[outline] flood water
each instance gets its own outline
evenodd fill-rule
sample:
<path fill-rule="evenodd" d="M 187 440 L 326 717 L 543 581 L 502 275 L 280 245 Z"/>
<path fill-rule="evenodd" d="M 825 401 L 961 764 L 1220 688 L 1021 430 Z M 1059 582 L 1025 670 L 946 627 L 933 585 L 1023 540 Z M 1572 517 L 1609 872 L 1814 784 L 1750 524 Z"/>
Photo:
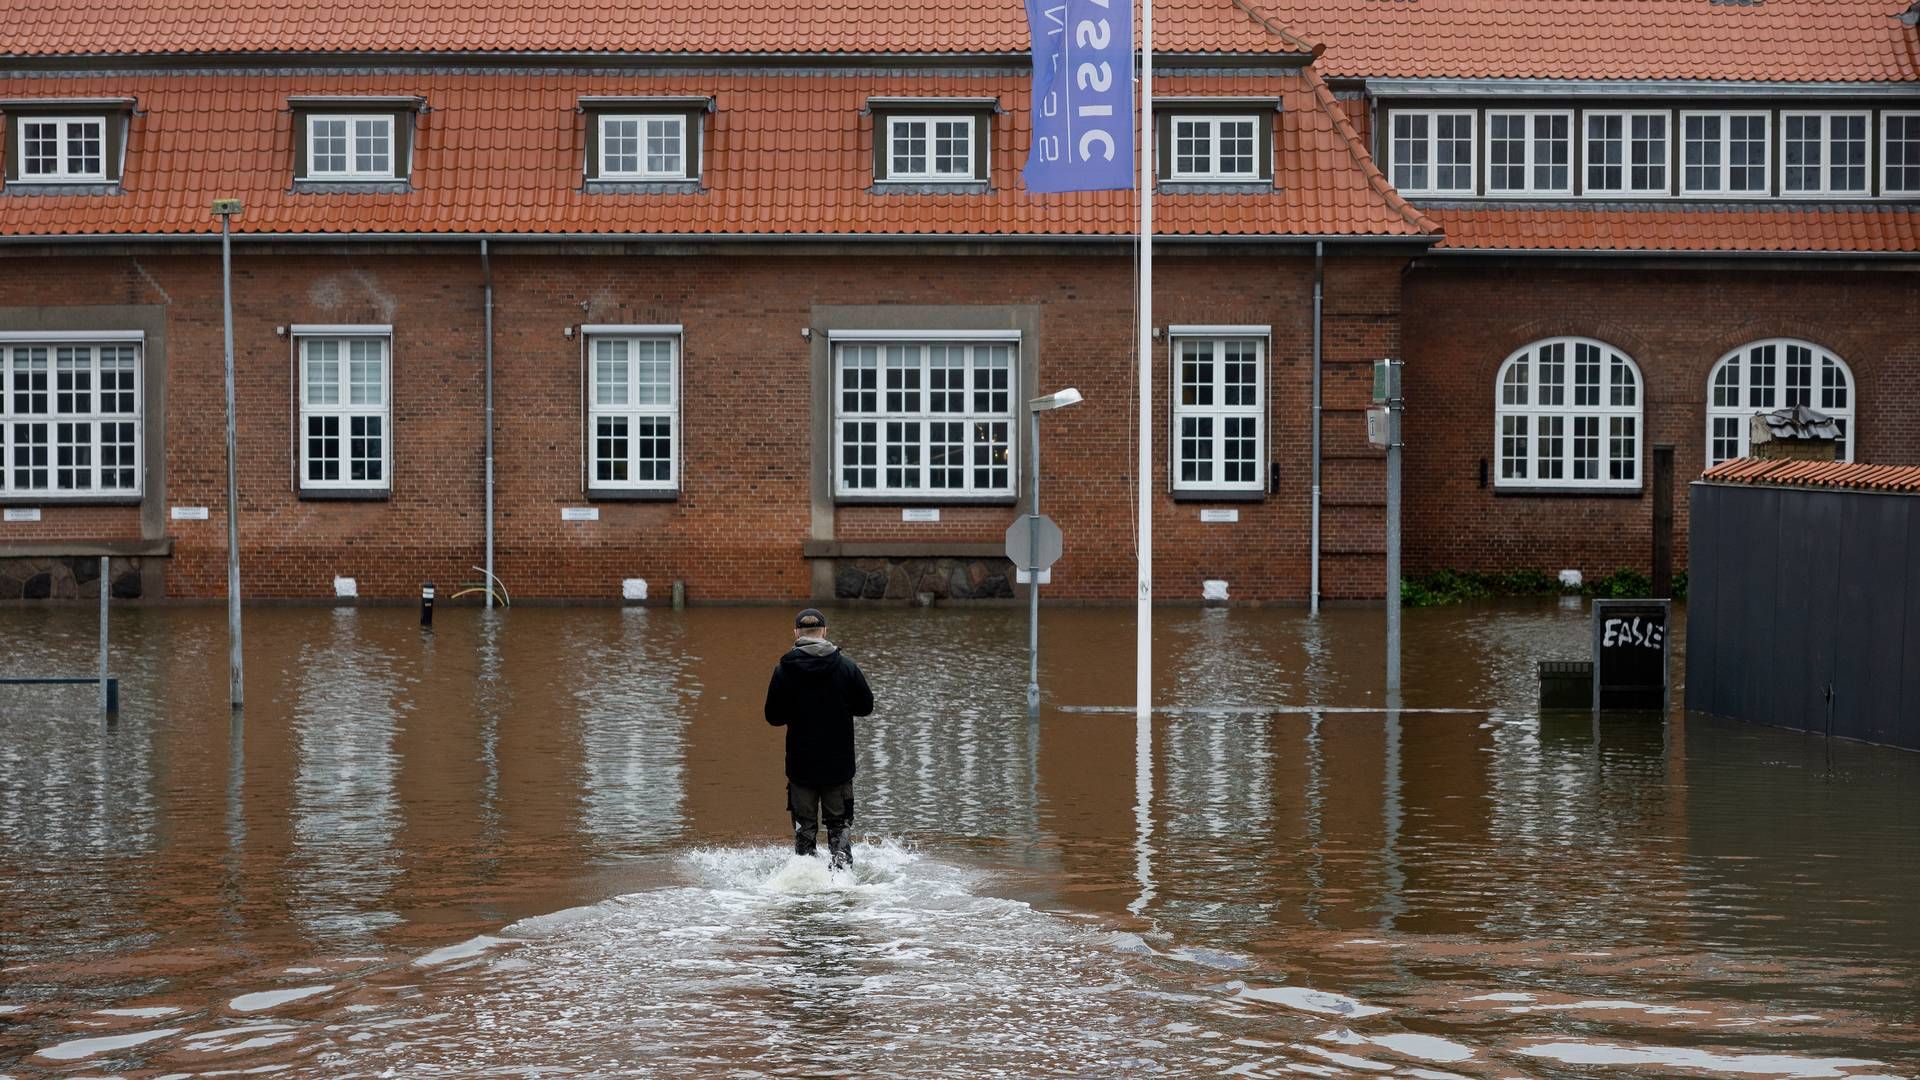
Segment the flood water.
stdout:
<path fill-rule="evenodd" d="M 89 688 L 0 688 L 0 1076 L 807 1076 L 1888 1077 L 1920 1074 L 1920 756 L 1683 715 L 1644 719 L 1542 718 L 1533 707 L 1535 660 L 1585 656 L 1587 612 L 1548 604 L 1408 612 L 1405 701 L 1385 708 L 1378 611 L 1164 610 L 1157 617 L 1158 714 L 1143 732 L 1132 715 L 1132 612 L 1059 608 L 1044 619 L 1044 715 L 1028 723 L 1023 610 L 834 611 L 835 635 L 866 669 L 881 706 L 861 728 L 854 874 L 788 853 L 779 735 L 760 716 L 767 672 L 791 635 L 788 609 L 452 609 L 425 635 L 410 609 L 248 609 L 246 710 L 229 718 L 223 608 L 125 609 L 112 617 L 123 714 L 103 725 Z M 96 662 L 93 613 L 79 608 L 0 609 L 0 674 L 84 674 Z"/>

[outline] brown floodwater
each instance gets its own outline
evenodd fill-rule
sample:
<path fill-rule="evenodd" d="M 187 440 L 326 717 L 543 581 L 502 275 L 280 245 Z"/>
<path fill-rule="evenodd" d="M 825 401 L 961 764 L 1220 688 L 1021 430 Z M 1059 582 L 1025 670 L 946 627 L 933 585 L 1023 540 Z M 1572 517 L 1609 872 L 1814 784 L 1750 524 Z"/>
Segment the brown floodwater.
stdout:
<path fill-rule="evenodd" d="M 0 1077 L 56 1076 L 892 1076 L 1888 1077 L 1920 1075 L 1920 755 L 1699 718 L 1540 716 L 1533 662 L 1585 655 L 1587 612 L 1553 602 L 1408 612 L 1404 701 L 1384 697 L 1379 611 L 1165 610 L 1156 615 L 1157 715 L 1144 730 L 1133 718 L 1130 610 L 1050 609 L 1043 622 L 1043 716 L 1027 721 L 1024 610 L 835 611 L 835 634 L 870 674 L 880 708 L 860 729 L 855 873 L 788 854 L 779 734 L 760 717 L 766 676 L 790 635 L 788 609 L 444 608 L 428 634 L 410 609 L 249 608 L 245 714 L 227 710 L 222 608 L 128 608 L 112 615 L 124 712 L 103 724 L 89 688 L 0 688 Z M 93 613 L 76 607 L 0 609 L 0 675 L 84 674 L 96 661 Z"/>

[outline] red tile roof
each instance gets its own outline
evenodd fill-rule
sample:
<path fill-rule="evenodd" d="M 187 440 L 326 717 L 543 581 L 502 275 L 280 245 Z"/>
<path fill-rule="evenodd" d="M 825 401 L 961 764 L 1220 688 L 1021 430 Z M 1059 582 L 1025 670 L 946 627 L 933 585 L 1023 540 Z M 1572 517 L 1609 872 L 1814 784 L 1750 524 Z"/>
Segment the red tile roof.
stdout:
<path fill-rule="evenodd" d="M 1036 196 L 1024 190 L 1019 177 L 1030 135 L 1028 80 L 1020 75 L 902 75 L 881 73 L 633 76 L 541 72 L 477 74 L 425 71 L 376 75 L 122 75 L 65 79 L 0 78 L 0 97 L 137 97 L 121 194 L 23 194 L 0 199 L 0 236 L 217 233 L 208 205 L 216 197 L 242 197 L 246 208 L 234 229 L 255 234 L 416 233 L 1126 235 L 1137 227 L 1131 191 Z M 1261 75 L 1161 79 L 1166 95 L 1282 98 L 1276 122 L 1277 191 L 1256 193 L 1162 194 L 1156 198 L 1156 231 L 1171 235 L 1429 236 L 1434 226 L 1386 185 L 1317 76 L 1308 69 Z M 411 193 L 314 194 L 291 191 L 293 123 L 286 100 L 304 95 L 416 95 L 429 104 L 417 128 Z M 578 98 L 592 95 L 712 95 L 715 99 L 701 193 L 582 192 L 584 138 Z M 1003 114 L 993 120 L 990 194 L 873 192 L 871 119 L 861 113 L 869 96 L 998 97 Z"/>
<path fill-rule="evenodd" d="M 937 53 L 1019 53 L 1030 47 L 1022 0 L 567 0 L 337 0 L 224 0 L 13 0 L 0 33 L 0 55 L 169 54 L 219 52 L 503 52 L 932 54 Z M 1157 0 L 1155 24 L 1156 48 L 1172 52 L 1282 53 L 1299 48 L 1270 32 L 1232 0 Z"/>
<path fill-rule="evenodd" d="M 1814 487 L 1908 493 L 1920 493 L 1920 466 L 1896 466 L 1838 462 L 1768 460 L 1743 458 L 1726 461 L 1703 474 L 1703 480 L 1725 483 Z"/>
<path fill-rule="evenodd" d="M 1245 0 L 1271 21 L 1326 49 L 1321 68 L 1330 77 L 1401 77 L 1742 80 L 1810 82 L 1912 81 L 1920 77 L 1920 51 L 1915 32 L 1897 21 L 1910 0 L 1440 0 Z"/>
<path fill-rule="evenodd" d="M 1444 250 L 1755 252 L 1920 252 L 1920 207 L 1894 204 L 1794 204 L 1775 201 L 1764 204 L 1675 203 L 1656 207 L 1649 204 L 1533 207 L 1497 205 L 1426 207 L 1427 214 L 1445 230 Z"/>

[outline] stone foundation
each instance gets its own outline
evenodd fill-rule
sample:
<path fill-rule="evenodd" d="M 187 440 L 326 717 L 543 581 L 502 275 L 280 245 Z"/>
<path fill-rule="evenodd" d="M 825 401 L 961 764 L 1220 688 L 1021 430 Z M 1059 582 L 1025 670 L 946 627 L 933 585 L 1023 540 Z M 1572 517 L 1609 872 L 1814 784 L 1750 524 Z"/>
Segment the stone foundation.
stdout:
<path fill-rule="evenodd" d="M 79 556 L 0 559 L 0 600 L 73 600 L 98 598 L 100 586 L 99 557 Z M 109 563 L 110 596 L 116 599 L 139 599 L 143 592 L 141 559 L 136 557 L 115 557 Z"/>
<path fill-rule="evenodd" d="M 913 601 L 923 593 L 935 600 L 1009 599 L 1014 597 L 1014 567 L 1006 558 L 860 558 L 838 560 L 835 569 L 835 598 Z"/>

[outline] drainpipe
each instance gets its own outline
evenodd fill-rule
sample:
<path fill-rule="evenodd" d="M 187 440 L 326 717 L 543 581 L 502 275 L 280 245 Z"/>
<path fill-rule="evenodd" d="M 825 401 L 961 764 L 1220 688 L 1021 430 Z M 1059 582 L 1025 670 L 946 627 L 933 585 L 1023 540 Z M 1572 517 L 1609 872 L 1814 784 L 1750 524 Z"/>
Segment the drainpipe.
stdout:
<path fill-rule="evenodd" d="M 493 283 L 491 274 L 489 244 L 485 238 L 479 243 L 484 279 L 485 431 L 485 582 L 486 606 L 490 610 L 494 605 L 494 546 L 494 343 L 493 320 Z"/>
<path fill-rule="evenodd" d="M 1322 471 L 1322 326 L 1324 242 L 1315 241 L 1312 334 L 1311 489 L 1310 560 L 1310 614 L 1319 614 L 1321 587 L 1321 493 Z"/>

